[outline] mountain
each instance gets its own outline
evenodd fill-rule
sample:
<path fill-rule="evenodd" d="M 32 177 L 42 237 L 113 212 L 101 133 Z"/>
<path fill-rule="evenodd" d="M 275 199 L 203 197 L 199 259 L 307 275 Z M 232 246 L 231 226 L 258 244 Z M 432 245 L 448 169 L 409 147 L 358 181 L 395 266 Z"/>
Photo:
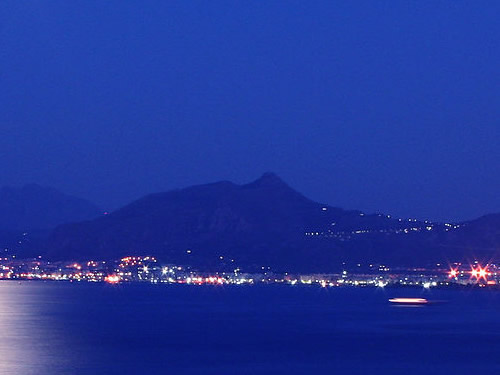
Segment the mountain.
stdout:
<path fill-rule="evenodd" d="M 161 193 L 148 195 L 108 215 L 90 221 L 61 225 L 51 233 L 47 246 L 47 256 L 52 259 L 116 259 L 129 255 L 154 255 L 164 262 L 190 265 L 203 269 L 231 269 L 237 266 L 247 269 L 270 268 L 284 270 L 330 271 L 344 262 L 354 262 L 419 264 L 447 259 L 455 259 L 471 253 L 463 250 L 466 243 L 476 248 L 479 255 L 494 255 L 496 244 L 500 244 L 498 236 L 499 223 L 489 218 L 462 224 L 442 224 L 410 219 L 396 219 L 380 214 L 365 214 L 359 211 L 346 210 L 315 202 L 292 189 L 275 174 L 267 173 L 254 182 L 240 185 L 225 181 Z M 496 233 L 485 239 L 483 231 L 491 221 L 490 233 Z"/>
<path fill-rule="evenodd" d="M 61 224 L 71 222 L 93 219 L 101 214 L 100 210 L 96 206 L 85 200 L 64 194 L 55 189 L 34 184 L 30 184 L 19 188 L 9 187 L 4 187 L 0 189 L 0 231 L 9 232 L 22 232 L 36 230 L 50 230 Z"/>

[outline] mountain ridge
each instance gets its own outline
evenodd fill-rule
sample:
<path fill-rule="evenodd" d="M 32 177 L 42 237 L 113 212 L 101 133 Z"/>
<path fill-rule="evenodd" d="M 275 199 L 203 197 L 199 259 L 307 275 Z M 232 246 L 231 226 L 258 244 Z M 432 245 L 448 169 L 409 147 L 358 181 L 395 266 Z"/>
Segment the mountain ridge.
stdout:
<path fill-rule="evenodd" d="M 85 199 L 75 197 L 61 192 L 55 188 L 42 186 L 37 184 L 27 184 L 20 187 L 15 187 L 5 186 L 0 189 L 0 229 L 12 231 L 43 230 L 50 230 L 58 225 L 72 221 L 78 221 L 95 218 L 101 214 L 99 208 Z"/>
<path fill-rule="evenodd" d="M 380 214 L 366 214 L 357 210 L 346 210 L 313 201 L 290 187 L 274 173 L 267 172 L 255 181 L 240 185 L 225 181 L 195 186 L 147 195 L 107 215 L 85 222 L 61 225 L 52 232 L 47 243 L 46 254 L 50 259 L 115 259 L 129 255 L 154 255 L 169 263 L 188 264 L 200 268 L 222 268 L 236 265 L 254 269 L 266 264 L 279 268 L 303 270 L 326 270 L 343 262 L 386 262 L 416 264 L 454 258 L 463 258 L 466 254 L 459 249 L 464 245 L 477 243 L 480 255 L 496 256 L 497 251 L 491 251 L 500 241 L 497 224 L 493 224 L 488 236 L 480 233 L 487 224 L 477 224 L 473 221 L 462 224 L 443 224 L 411 219 L 403 220 Z M 489 221 L 497 216 L 481 220 Z"/>

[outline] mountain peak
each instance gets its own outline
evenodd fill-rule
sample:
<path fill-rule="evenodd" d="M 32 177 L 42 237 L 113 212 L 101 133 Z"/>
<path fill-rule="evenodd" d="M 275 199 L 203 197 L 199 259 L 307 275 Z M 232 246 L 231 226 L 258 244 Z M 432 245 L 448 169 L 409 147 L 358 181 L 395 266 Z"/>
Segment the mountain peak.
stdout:
<path fill-rule="evenodd" d="M 269 186 L 288 186 L 278 175 L 272 172 L 265 172 L 263 175 L 253 182 L 247 185 L 248 186 L 258 187 Z"/>

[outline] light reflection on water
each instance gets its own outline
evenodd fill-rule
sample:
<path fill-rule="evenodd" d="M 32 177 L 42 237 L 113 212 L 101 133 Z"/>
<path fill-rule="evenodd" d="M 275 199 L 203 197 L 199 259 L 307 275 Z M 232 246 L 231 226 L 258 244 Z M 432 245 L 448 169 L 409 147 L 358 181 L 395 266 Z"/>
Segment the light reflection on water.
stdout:
<path fill-rule="evenodd" d="M 347 374 L 413 374 L 434 374 L 451 371 L 455 374 L 467 374 L 471 371 L 487 370 L 500 373 L 500 292 L 464 291 L 439 291 L 425 292 L 428 299 L 449 300 L 449 303 L 414 309 L 401 309 L 387 304 L 388 297 L 422 294 L 420 290 L 376 289 L 322 289 L 311 287 L 205 287 L 173 286 L 83 284 L 0 281 L 0 374 L 52 375 L 57 374 L 148 374 L 152 373 L 213 374 L 328 374 L 342 371 Z"/>
<path fill-rule="evenodd" d="M 24 283 L 0 282 L 0 359 L 0 374 L 39 374 L 46 364 L 52 362 L 51 367 L 56 368 L 58 363 L 68 360 L 54 355 L 61 352 L 58 347 L 64 336 L 52 331 L 58 328 L 54 325 L 44 305 L 49 304 L 51 301 L 44 301 L 34 288 L 28 287 Z"/>

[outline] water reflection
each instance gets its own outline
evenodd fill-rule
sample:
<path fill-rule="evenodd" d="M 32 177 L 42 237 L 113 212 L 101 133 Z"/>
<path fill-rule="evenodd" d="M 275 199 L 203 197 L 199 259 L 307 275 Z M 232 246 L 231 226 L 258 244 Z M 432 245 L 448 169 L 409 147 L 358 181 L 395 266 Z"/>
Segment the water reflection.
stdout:
<path fill-rule="evenodd" d="M 1 334 L 0 345 L 0 374 L 39 374 L 43 371 L 57 370 L 58 365 L 67 366 L 67 357 L 58 355 L 63 351 L 64 344 L 61 340 L 64 336 L 58 335 L 57 328 L 46 308 L 48 303 L 38 291 L 38 287 L 29 283 L 20 283 L 5 281 L 0 283 L 0 330 Z"/>
<path fill-rule="evenodd" d="M 140 285 L 112 286 L 101 284 L 83 284 L 2 281 L 0 287 L 0 374 L 55 375 L 113 375 L 162 373 L 203 374 L 316 374 L 322 373 L 375 374 L 411 374 L 452 372 L 456 375 L 487 369 L 492 373 L 500 369 L 500 321 L 496 313 L 500 310 L 500 294 L 448 292 L 436 291 L 433 299 L 449 299 L 450 303 L 422 309 L 394 309 L 388 303 L 386 294 L 374 289 L 336 289 L 255 287 L 247 288 L 171 287 Z M 487 345 L 470 347 L 464 343 L 481 342 Z"/>

